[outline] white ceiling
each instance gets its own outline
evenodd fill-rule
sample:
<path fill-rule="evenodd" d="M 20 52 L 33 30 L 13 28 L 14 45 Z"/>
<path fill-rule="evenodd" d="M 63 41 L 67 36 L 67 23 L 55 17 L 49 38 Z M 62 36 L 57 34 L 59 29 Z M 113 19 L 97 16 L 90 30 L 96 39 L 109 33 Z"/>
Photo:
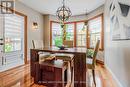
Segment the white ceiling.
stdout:
<path fill-rule="evenodd" d="M 68 6 L 72 12 L 72 15 L 75 15 L 86 14 L 86 12 L 88 13 L 94 10 L 99 7 L 105 3 L 105 0 L 65 0 L 66 7 L 67 6 Z M 50 14 L 55 15 L 57 8 L 61 6 L 62 4 L 62 0 L 20 0 L 21 2 L 30 7 L 33 9 L 34 9 L 43 14 Z"/>

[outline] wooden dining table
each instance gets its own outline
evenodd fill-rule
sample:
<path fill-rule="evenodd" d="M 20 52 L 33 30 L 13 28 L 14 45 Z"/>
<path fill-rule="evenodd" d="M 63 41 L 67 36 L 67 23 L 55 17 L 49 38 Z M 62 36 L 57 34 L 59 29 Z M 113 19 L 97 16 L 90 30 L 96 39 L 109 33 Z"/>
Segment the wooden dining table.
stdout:
<path fill-rule="evenodd" d="M 86 54 L 87 48 L 79 47 L 71 48 L 67 48 L 63 50 L 59 50 L 59 48 L 55 47 L 46 47 L 42 48 L 36 49 L 31 49 L 30 52 L 31 52 L 30 56 L 31 54 L 31 60 L 30 58 L 31 65 L 30 63 L 31 67 L 31 70 L 30 68 L 31 72 L 31 76 L 34 77 L 35 77 L 36 70 L 35 66 L 35 62 L 38 62 L 39 60 L 39 54 L 37 53 L 41 52 L 45 52 L 56 53 L 61 53 L 74 54 L 74 87 L 87 87 L 86 78 L 87 67 L 86 64 Z"/>

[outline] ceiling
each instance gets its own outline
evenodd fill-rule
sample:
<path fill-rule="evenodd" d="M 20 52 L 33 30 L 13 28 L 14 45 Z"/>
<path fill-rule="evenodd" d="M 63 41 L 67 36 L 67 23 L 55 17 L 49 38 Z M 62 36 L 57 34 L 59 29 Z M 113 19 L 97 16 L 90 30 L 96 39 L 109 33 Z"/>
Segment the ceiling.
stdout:
<path fill-rule="evenodd" d="M 76 15 L 85 14 L 90 12 L 94 10 L 99 7 L 105 3 L 105 0 L 65 0 L 65 3 L 67 7 L 69 7 L 72 12 L 72 15 Z M 34 9 L 43 14 L 50 14 L 55 15 L 56 13 L 57 8 L 61 6 L 62 4 L 62 0 L 21 0 L 19 1 L 30 7 L 33 9 Z"/>

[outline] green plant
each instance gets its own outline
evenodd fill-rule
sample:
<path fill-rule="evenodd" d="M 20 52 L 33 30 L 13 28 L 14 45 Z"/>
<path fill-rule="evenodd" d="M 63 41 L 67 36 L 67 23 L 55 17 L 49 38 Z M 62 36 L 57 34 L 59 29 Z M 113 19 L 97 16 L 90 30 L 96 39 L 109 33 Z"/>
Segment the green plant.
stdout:
<path fill-rule="evenodd" d="M 60 36 L 56 36 L 55 41 L 55 46 L 58 46 L 56 47 L 61 46 L 63 45 L 62 37 Z"/>
<path fill-rule="evenodd" d="M 87 57 L 92 58 L 94 53 L 94 51 L 92 49 L 88 49 L 87 52 Z"/>

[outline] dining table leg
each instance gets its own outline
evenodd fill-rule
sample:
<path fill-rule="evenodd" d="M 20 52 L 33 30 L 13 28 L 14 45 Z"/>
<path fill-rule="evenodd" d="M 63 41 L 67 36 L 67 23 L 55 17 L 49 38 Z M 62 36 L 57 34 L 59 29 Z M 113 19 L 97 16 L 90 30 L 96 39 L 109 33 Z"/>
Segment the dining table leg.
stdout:
<path fill-rule="evenodd" d="M 87 72 L 86 68 L 87 70 L 86 65 L 86 55 L 84 54 L 75 54 L 74 61 L 74 87 L 87 87 L 86 84 L 86 70 Z"/>

